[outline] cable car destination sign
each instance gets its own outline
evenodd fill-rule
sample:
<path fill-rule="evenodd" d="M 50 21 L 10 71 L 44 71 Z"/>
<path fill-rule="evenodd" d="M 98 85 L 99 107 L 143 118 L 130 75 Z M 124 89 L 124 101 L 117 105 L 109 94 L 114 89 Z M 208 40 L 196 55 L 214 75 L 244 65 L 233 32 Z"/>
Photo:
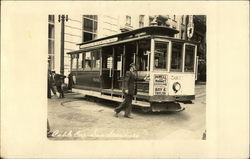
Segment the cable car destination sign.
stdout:
<path fill-rule="evenodd" d="M 107 39 L 98 41 L 85 44 L 80 45 L 80 49 L 91 47 L 97 46 L 100 45 L 109 43 L 118 41 L 118 37 L 114 37 L 114 38 Z"/>
<path fill-rule="evenodd" d="M 155 74 L 154 77 L 154 95 L 166 95 L 167 91 L 165 90 L 167 90 L 166 86 L 167 88 L 167 75 Z"/>

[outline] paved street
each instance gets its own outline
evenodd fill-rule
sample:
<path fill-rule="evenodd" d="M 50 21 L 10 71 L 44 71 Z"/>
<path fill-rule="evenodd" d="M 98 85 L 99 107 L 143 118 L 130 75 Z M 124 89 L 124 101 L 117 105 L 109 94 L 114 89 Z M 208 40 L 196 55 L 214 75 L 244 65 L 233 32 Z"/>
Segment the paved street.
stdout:
<path fill-rule="evenodd" d="M 100 139 L 104 140 L 111 139 L 113 140 L 120 139 L 158 140 L 187 139 L 201 139 L 206 126 L 206 92 L 205 94 L 206 85 L 196 85 L 196 100 L 191 104 L 186 104 L 186 110 L 175 113 L 144 113 L 139 109 L 135 108 L 132 113 L 134 119 L 124 118 L 123 115 L 123 111 L 118 118 L 114 117 L 114 113 L 113 109 L 118 105 L 118 103 L 100 100 L 93 98 L 87 98 L 75 93 L 67 93 L 64 99 L 53 98 L 48 100 L 48 117 L 50 128 L 53 133 L 50 139 L 55 140 L 59 140 L 96 139 Z"/>

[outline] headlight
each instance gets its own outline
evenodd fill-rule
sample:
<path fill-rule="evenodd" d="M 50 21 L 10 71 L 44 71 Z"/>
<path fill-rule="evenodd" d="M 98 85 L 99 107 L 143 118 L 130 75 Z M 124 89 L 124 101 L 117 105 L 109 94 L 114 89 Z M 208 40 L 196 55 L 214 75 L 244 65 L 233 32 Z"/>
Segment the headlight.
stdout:
<path fill-rule="evenodd" d="M 173 87 L 172 87 L 176 94 L 181 88 L 181 86 L 179 82 L 175 82 L 173 85 Z"/>

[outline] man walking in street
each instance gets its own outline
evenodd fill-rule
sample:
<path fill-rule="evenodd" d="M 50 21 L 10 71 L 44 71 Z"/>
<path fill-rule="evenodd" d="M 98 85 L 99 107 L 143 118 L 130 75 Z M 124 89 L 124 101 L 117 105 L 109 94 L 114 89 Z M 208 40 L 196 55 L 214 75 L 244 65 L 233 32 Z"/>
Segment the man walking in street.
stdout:
<path fill-rule="evenodd" d="M 125 108 L 125 112 L 124 117 L 131 118 L 132 102 L 133 96 L 136 95 L 137 91 L 136 81 L 137 77 L 137 73 L 135 64 L 131 63 L 133 64 L 130 64 L 130 70 L 127 72 L 126 73 L 125 81 L 124 85 L 123 92 L 125 98 L 123 102 L 117 107 L 114 109 L 115 113 L 115 116 L 118 117 L 118 115 L 123 108 Z"/>

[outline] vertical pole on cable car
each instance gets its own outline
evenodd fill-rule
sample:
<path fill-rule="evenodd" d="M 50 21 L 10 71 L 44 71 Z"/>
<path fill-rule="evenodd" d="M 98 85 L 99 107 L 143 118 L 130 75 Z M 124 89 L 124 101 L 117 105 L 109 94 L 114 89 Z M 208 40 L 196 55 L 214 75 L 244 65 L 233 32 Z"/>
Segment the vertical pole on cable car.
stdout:
<path fill-rule="evenodd" d="M 126 58 L 125 54 L 126 50 L 125 43 L 123 46 L 123 56 L 122 54 L 123 58 L 123 69 L 122 67 L 123 72 L 122 70 L 123 74 L 122 72 L 123 77 L 122 86 L 122 91 L 124 89 L 125 85 L 125 81 L 126 69 L 125 71 L 126 63 Z M 123 99 L 123 95 L 122 93 L 122 97 Z"/>
<path fill-rule="evenodd" d="M 139 60 L 138 56 L 139 52 L 139 41 L 136 41 L 136 54 L 135 59 L 136 57 L 135 62 L 136 67 L 138 67 L 137 64 L 138 66 Z"/>
<path fill-rule="evenodd" d="M 100 77 L 99 75 L 100 81 L 100 92 L 102 96 L 103 83 L 102 72 L 102 66 L 103 68 L 102 61 L 103 60 L 102 53 L 102 49 L 100 49 L 100 71 L 99 69 L 100 73 Z"/>
<path fill-rule="evenodd" d="M 73 56 L 74 55 L 70 54 L 70 72 L 72 72 L 72 68 Z"/>
<path fill-rule="evenodd" d="M 79 63 L 78 65 L 79 60 L 78 62 L 79 54 L 78 52 L 75 56 L 76 58 L 76 80 L 78 76 L 78 67 Z"/>
<path fill-rule="evenodd" d="M 80 53 L 76 54 L 76 69 L 78 73 L 79 65 L 79 54 Z"/>
<path fill-rule="evenodd" d="M 115 49 L 116 48 L 112 47 L 112 60 L 113 58 L 112 63 L 112 74 L 111 78 L 112 77 L 111 85 L 112 93 L 111 91 L 111 96 L 113 99 L 113 95 L 114 83 L 114 71 L 115 57 Z"/>
<path fill-rule="evenodd" d="M 139 58 L 138 60 L 139 48 L 139 41 L 136 41 L 136 49 L 135 58 L 134 62 L 135 60 L 135 65 L 138 70 L 138 65 L 139 61 L 138 63 Z M 137 97 L 136 99 L 137 95 L 135 95 L 135 104 L 137 100 Z M 136 86 L 137 84 L 137 79 L 136 81 Z"/>

